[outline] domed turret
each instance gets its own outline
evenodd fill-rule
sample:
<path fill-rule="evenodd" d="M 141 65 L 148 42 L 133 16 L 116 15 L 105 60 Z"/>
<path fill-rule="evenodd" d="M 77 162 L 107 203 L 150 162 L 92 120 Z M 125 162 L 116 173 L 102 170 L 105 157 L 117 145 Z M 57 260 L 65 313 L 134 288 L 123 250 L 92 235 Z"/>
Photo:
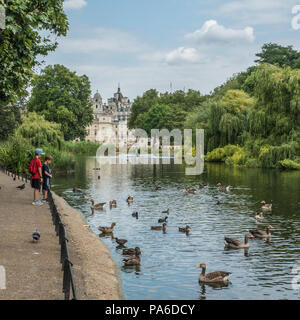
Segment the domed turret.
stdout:
<path fill-rule="evenodd" d="M 102 102 L 102 98 L 98 91 L 98 89 L 96 93 L 94 96 L 93 100 L 96 102 Z"/>

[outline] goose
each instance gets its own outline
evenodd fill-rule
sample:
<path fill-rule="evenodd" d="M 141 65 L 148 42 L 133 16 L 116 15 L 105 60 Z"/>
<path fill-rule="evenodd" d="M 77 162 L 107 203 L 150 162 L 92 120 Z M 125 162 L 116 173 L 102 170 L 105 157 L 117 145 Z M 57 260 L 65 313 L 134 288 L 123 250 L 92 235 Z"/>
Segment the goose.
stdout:
<path fill-rule="evenodd" d="M 206 265 L 205 263 L 202 263 L 196 267 L 202 269 L 202 271 L 199 278 L 199 282 L 206 283 L 227 283 L 229 282 L 228 277 L 232 274 L 229 272 L 221 271 L 217 271 L 206 274 Z"/>
<path fill-rule="evenodd" d="M 132 214 L 133 218 L 134 216 L 137 220 L 139 215 L 138 212 L 133 212 Z"/>
<path fill-rule="evenodd" d="M 84 192 L 80 189 L 74 187 L 73 190 L 74 193 L 81 193 Z"/>
<path fill-rule="evenodd" d="M 104 203 L 100 203 L 96 204 L 95 205 L 94 200 L 90 199 L 92 200 L 88 200 L 92 203 L 91 208 L 91 209 L 98 210 L 103 210 L 104 206 L 105 206 L 106 202 Z"/>
<path fill-rule="evenodd" d="M 261 210 L 264 212 L 268 212 L 272 211 L 272 204 L 267 204 L 264 200 L 262 201 L 261 202 L 262 205 Z"/>
<path fill-rule="evenodd" d="M 129 203 L 132 203 L 134 201 L 133 196 L 132 198 L 129 194 L 126 201 Z"/>
<path fill-rule="evenodd" d="M 256 220 L 260 220 L 260 221 L 264 219 L 263 212 L 258 212 L 257 214 L 256 212 L 255 218 Z"/>
<path fill-rule="evenodd" d="M 16 188 L 20 190 L 24 190 L 26 185 L 25 183 L 17 187 Z"/>
<path fill-rule="evenodd" d="M 254 238 L 254 236 L 252 235 L 246 234 L 245 236 L 244 243 L 238 240 L 226 237 L 224 238 L 225 242 L 225 248 L 229 249 L 233 249 L 248 248 L 249 246 L 249 238 Z"/>
<path fill-rule="evenodd" d="M 141 251 L 139 247 L 135 247 L 137 248 L 133 248 L 123 249 L 122 254 L 125 255 L 131 255 L 129 256 L 135 255 L 137 251 L 141 253 Z"/>
<path fill-rule="evenodd" d="M 129 240 L 123 239 L 115 238 L 116 242 L 121 246 L 124 246 L 128 241 Z"/>
<path fill-rule="evenodd" d="M 169 207 L 167 210 L 161 212 L 164 214 L 169 214 Z"/>
<path fill-rule="evenodd" d="M 275 228 L 270 225 L 268 227 L 267 225 L 266 231 L 255 229 L 257 230 L 249 230 L 250 233 L 256 238 L 270 238 L 271 236 L 270 229 L 274 229 Z"/>
<path fill-rule="evenodd" d="M 162 223 L 167 222 L 168 216 L 164 217 L 166 218 L 162 218 L 158 219 L 158 223 Z"/>
<path fill-rule="evenodd" d="M 151 226 L 151 230 L 163 230 L 165 233 L 166 229 L 166 225 L 167 227 L 166 223 L 162 223 L 164 224 L 161 226 Z"/>
<path fill-rule="evenodd" d="M 112 233 L 114 228 L 116 224 L 114 221 L 111 225 L 111 227 L 105 227 L 99 226 L 98 229 L 100 231 L 103 233 Z"/>
<path fill-rule="evenodd" d="M 161 189 L 161 187 L 159 185 L 155 184 L 154 186 L 156 191 Z"/>
<path fill-rule="evenodd" d="M 188 233 L 189 233 L 191 228 L 189 228 L 191 227 L 187 225 L 185 228 L 181 227 L 178 228 L 179 232 Z"/>
<path fill-rule="evenodd" d="M 207 188 L 207 185 L 199 182 L 197 183 L 199 187 L 199 189 Z"/>
<path fill-rule="evenodd" d="M 140 265 L 141 259 L 140 257 L 141 253 L 141 252 L 138 247 L 137 249 L 136 247 L 135 251 L 135 255 L 129 258 L 124 258 L 123 261 L 125 266 L 135 266 Z"/>

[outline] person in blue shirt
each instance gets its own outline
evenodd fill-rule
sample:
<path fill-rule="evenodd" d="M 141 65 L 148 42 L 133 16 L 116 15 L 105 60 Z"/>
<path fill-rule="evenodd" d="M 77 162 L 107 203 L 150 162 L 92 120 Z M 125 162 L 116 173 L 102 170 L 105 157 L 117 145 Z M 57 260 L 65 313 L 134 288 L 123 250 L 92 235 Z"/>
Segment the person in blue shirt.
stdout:
<path fill-rule="evenodd" d="M 50 165 L 53 158 L 51 157 L 53 156 L 47 155 L 45 157 L 45 161 L 42 167 L 43 183 L 42 187 L 43 191 L 43 201 L 47 201 L 48 193 L 48 192 L 50 189 L 50 180 L 52 177 L 52 171 L 49 167 L 49 163 Z"/>

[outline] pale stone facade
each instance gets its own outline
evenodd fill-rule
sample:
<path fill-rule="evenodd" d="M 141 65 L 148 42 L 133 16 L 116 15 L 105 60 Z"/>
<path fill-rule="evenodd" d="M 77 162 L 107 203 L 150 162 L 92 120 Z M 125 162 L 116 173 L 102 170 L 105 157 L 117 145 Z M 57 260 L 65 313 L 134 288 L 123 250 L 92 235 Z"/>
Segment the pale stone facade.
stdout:
<path fill-rule="evenodd" d="M 116 143 L 118 147 L 132 145 L 136 140 L 132 131 L 128 130 L 127 124 L 130 116 L 131 104 L 129 98 L 123 96 L 119 87 L 113 98 L 108 99 L 108 104 L 103 103 L 102 98 L 98 91 L 94 96 L 92 100 L 94 118 L 92 124 L 87 129 L 87 134 L 86 141 L 90 141 L 102 143 Z"/>

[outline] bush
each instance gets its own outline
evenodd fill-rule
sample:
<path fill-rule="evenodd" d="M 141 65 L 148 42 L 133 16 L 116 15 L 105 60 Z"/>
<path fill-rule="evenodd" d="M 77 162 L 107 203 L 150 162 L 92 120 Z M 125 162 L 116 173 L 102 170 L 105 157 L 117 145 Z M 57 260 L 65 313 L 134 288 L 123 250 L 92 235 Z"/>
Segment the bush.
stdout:
<path fill-rule="evenodd" d="M 205 160 L 209 162 L 225 162 L 227 158 L 232 157 L 235 153 L 241 149 L 239 146 L 229 145 L 228 145 L 223 148 L 217 148 L 207 153 L 206 157 L 205 155 Z"/>
<path fill-rule="evenodd" d="M 70 152 L 77 155 L 96 155 L 96 153 L 101 144 L 94 142 L 77 141 L 79 142 L 64 142 L 63 145 L 63 150 Z"/>
<path fill-rule="evenodd" d="M 300 163 L 297 162 L 289 159 L 285 159 L 281 161 L 279 161 L 279 167 L 286 170 L 300 170 Z"/>

